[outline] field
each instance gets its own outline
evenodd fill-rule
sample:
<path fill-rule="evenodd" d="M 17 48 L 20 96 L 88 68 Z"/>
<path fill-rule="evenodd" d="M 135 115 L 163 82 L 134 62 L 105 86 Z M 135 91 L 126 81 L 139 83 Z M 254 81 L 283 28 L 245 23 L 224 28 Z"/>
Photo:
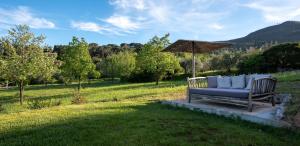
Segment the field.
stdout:
<path fill-rule="evenodd" d="M 87 83 L 83 85 L 82 94 L 87 99 L 87 103 L 78 105 L 71 104 L 75 85 L 63 86 L 65 85 L 50 85 L 46 86 L 42 85 L 27 86 L 25 92 L 27 101 L 31 101 L 35 99 L 43 100 L 47 102 L 59 103 L 59 106 L 54 104 L 49 107 L 40 109 L 33 109 L 26 103 L 22 106 L 18 105 L 17 88 L 5 89 L 0 89 L 0 100 L 1 104 L 0 121 L 0 145 L 108 145 L 219 145 L 276 145 L 280 146 L 289 145 L 299 145 L 300 141 L 300 132 L 287 129 L 282 129 L 259 125 L 242 121 L 238 119 L 231 119 L 199 112 L 195 112 L 183 109 L 160 104 L 159 100 L 165 100 L 183 98 L 185 95 L 185 90 L 186 86 L 184 81 L 166 81 L 157 86 L 152 83 L 112 83 L 109 81 L 94 81 L 89 84 Z M 299 89 L 300 83 L 299 72 L 291 72 L 283 74 L 275 74 L 279 81 L 277 91 L 281 93 L 291 93 L 294 97 L 294 101 L 289 110 L 290 114 L 292 114 L 299 109 Z"/>

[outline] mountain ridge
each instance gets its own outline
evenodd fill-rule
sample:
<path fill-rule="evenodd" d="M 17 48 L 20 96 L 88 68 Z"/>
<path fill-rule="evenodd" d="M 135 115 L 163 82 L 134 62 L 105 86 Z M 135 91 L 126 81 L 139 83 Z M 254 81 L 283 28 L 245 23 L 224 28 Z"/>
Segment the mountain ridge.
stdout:
<path fill-rule="evenodd" d="M 299 42 L 300 40 L 300 21 L 287 21 L 280 24 L 275 25 L 266 27 L 255 31 L 250 33 L 247 35 L 243 37 L 235 39 L 224 41 L 234 44 L 235 47 L 249 47 L 251 46 L 256 47 L 261 46 L 267 43 L 282 43 L 295 42 Z"/>

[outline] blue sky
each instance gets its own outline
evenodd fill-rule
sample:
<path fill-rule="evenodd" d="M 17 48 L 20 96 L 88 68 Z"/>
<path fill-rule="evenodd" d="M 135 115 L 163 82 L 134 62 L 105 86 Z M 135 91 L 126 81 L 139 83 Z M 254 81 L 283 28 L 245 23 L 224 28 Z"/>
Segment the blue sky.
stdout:
<path fill-rule="evenodd" d="M 101 44 L 115 43 L 115 44 L 136 42 L 145 43 L 155 35 L 162 35 L 170 32 L 171 42 L 180 39 L 190 39 L 210 41 L 226 40 L 244 36 L 251 32 L 264 27 L 280 23 L 289 20 L 300 20 L 300 0 L 197 0 L 99 0 L 0 0 L 0 36 L 7 34 L 7 30 L 17 24 L 28 24 L 36 34 L 43 34 L 47 37 L 45 42 L 49 45 L 60 44 L 66 44 L 71 40 L 72 36 L 83 37 L 90 43 L 95 42 Z"/>

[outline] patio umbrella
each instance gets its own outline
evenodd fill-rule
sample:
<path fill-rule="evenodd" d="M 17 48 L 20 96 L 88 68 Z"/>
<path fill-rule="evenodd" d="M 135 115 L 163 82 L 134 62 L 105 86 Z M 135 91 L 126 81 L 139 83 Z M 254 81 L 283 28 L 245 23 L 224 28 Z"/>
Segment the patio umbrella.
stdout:
<path fill-rule="evenodd" d="M 206 53 L 219 49 L 231 46 L 232 45 L 228 43 L 218 42 L 210 42 L 204 41 L 186 40 L 177 40 L 177 41 L 165 48 L 163 51 L 170 52 L 185 52 L 192 53 L 192 69 L 193 77 L 195 77 L 195 53 Z"/>

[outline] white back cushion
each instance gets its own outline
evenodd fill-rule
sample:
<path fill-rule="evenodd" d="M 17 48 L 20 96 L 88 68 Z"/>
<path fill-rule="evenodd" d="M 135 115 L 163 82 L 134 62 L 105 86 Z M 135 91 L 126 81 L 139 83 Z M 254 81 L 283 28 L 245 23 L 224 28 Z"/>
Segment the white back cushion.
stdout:
<path fill-rule="evenodd" d="M 231 77 L 231 81 L 232 85 L 231 88 L 238 89 L 246 88 L 245 87 L 245 75 L 241 75 L 237 76 L 233 76 Z"/>
<path fill-rule="evenodd" d="M 217 88 L 231 88 L 231 77 L 223 76 L 225 77 L 219 76 L 218 75 L 217 82 Z"/>

